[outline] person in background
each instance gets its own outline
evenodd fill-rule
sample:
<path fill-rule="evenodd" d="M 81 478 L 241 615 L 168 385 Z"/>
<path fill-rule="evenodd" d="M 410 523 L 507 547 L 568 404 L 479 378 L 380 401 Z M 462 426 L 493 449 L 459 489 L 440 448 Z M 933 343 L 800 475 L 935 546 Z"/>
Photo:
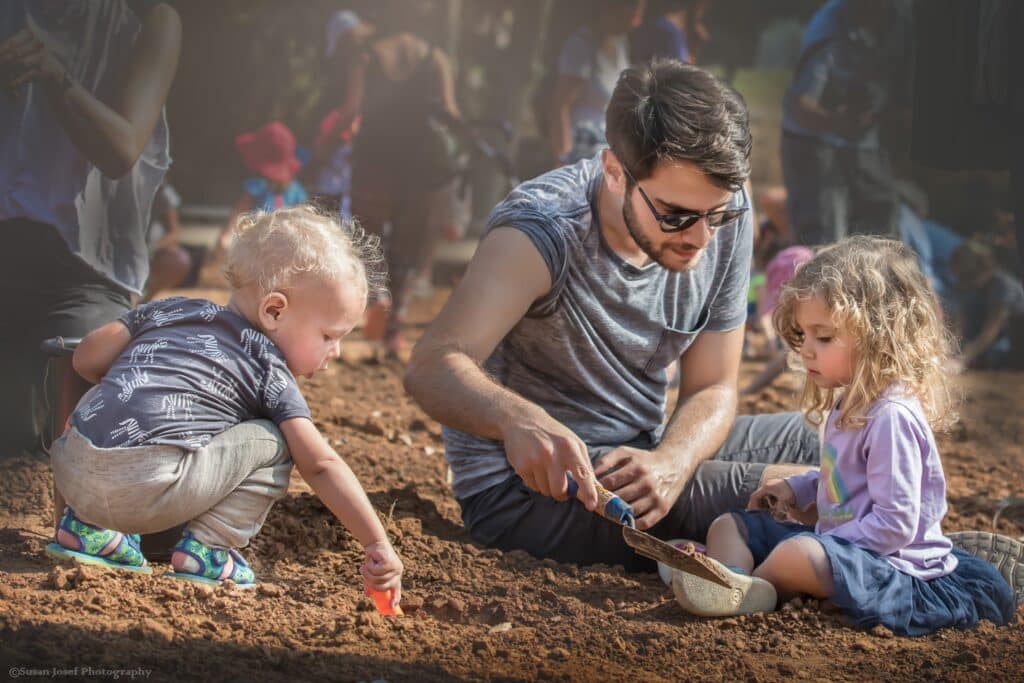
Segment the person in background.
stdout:
<path fill-rule="evenodd" d="M 128 4 L 122 0 L 71 0 L 55 3 L 9 0 L 0 4 L 0 238 L 5 243 L 0 258 L 0 285 L 11 300 L 0 336 L 0 457 L 39 447 L 45 357 L 39 343 L 52 336 L 79 337 L 126 312 L 143 290 L 149 271 L 149 252 L 146 237 L 151 202 L 170 164 L 168 134 L 163 107 L 176 71 L 181 45 L 181 22 L 174 8 L 162 2 Z"/>
<path fill-rule="evenodd" d="M 909 22 L 899 0 L 830 0 L 812 19 L 804 33 L 798 62 L 783 102 L 782 168 L 788 195 L 788 208 L 797 243 L 811 246 L 831 242 L 851 233 L 896 235 L 898 216 L 897 200 L 888 154 L 881 141 L 882 122 L 907 109 L 903 100 L 908 94 L 908 71 L 900 66 L 907 63 Z"/>
<path fill-rule="evenodd" d="M 644 0 L 597 0 L 592 21 L 580 27 L 570 35 L 561 49 L 558 61 L 558 77 L 548 103 L 548 127 L 553 165 L 557 166 L 592 157 L 605 142 L 605 110 L 621 72 L 630 65 L 628 32 L 643 18 Z"/>
<path fill-rule="evenodd" d="M 899 199 L 899 239 L 911 247 L 918 256 L 922 271 L 929 280 L 947 311 L 954 311 L 956 304 L 955 281 L 949 270 L 949 262 L 955 250 L 964 241 L 963 237 L 928 216 L 928 199 L 924 191 L 914 183 L 901 178 L 895 185 Z"/>
<path fill-rule="evenodd" d="M 698 48 L 709 40 L 709 34 L 703 19 L 710 0 L 650 0 L 646 13 L 646 20 L 630 34 L 630 59 L 633 64 L 643 64 L 655 58 L 670 58 L 689 63 L 696 63 L 696 55 Z"/>
<path fill-rule="evenodd" d="M 307 193 L 296 177 L 302 165 L 296 153 L 296 139 L 291 130 L 282 122 L 271 122 L 256 130 L 240 134 L 235 141 L 236 147 L 247 169 L 258 175 L 245 179 L 242 184 L 243 194 L 235 205 L 228 221 L 223 227 L 213 254 L 213 259 L 219 262 L 229 245 L 235 222 L 239 215 L 254 209 L 266 211 L 303 204 L 307 201 Z"/>
<path fill-rule="evenodd" d="M 352 10 L 340 10 L 332 15 L 327 25 L 324 52 L 325 89 L 327 102 L 335 106 L 321 119 L 307 174 L 312 202 L 323 210 L 337 212 L 344 218 L 351 217 L 352 153 L 353 139 L 359 128 L 360 116 L 355 99 L 358 88 L 348 88 L 346 77 L 352 74 L 352 62 L 361 58 L 364 43 L 375 33 L 373 27 L 364 22 Z M 338 105 L 332 99 L 337 92 L 346 93 L 345 101 Z"/>
<path fill-rule="evenodd" d="M 194 282 L 198 274 L 198 266 L 202 261 L 202 250 L 184 245 L 180 243 L 180 223 L 178 209 L 181 204 L 181 197 L 169 183 L 165 182 L 161 186 L 154 199 L 151 214 L 149 241 L 151 245 L 150 274 L 142 302 L 149 302 L 161 291 L 189 284 L 190 279 Z"/>
<path fill-rule="evenodd" d="M 958 370 L 974 367 L 987 368 L 1024 367 L 1024 337 L 1020 334 L 1024 326 L 1024 288 L 1018 279 L 998 268 L 992 248 L 977 238 L 966 241 L 956 248 L 949 262 L 949 268 L 955 279 L 958 303 L 954 326 L 963 339 L 961 354 L 954 367 Z"/>
<path fill-rule="evenodd" d="M 810 248 L 797 245 L 783 248 L 773 255 L 764 267 L 764 286 L 758 290 L 756 316 L 759 324 L 768 338 L 769 356 L 764 367 L 740 393 L 747 395 L 754 394 L 770 384 L 785 369 L 788 351 L 778 343 L 771 321 L 779 295 L 783 287 L 795 274 L 800 266 L 810 260 L 814 254 Z"/>
<path fill-rule="evenodd" d="M 447 124 L 461 121 L 450 60 L 442 49 L 416 34 L 428 20 L 433 6 L 424 2 L 396 2 L 375 4 L 367 18 L 373 32 L 359 42 L 358 53 L 348 60 L 350 67 L 343 103 L 347 115 L 361 114 L 360 133 L 354 138 L 352 153 L 352 214 L 369 233 L 386 236 L 384 249 L 391 281 L 390 296 L 371 305 L 363 332 L 366 338 L 382 341 L 386 356 L 397 356 L 408 348 L 401 329 L 412 283 L 428 264 L 442 235 L 439 222 L 431 219 L 440 204 L 451 200 L 451 184 L 455 174 L 454 141 Z M 343 128 L 345 117 L 340 117 L 339 126 Z"/>

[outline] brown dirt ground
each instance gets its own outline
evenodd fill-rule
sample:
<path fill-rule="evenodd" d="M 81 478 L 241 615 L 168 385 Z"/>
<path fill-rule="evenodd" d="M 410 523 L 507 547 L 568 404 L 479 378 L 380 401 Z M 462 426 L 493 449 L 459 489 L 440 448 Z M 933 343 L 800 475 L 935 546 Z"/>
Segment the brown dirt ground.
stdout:
<path fill-rule="evenodd" d="M 1024 680 L 1024 608 L 1015 625 L 999 629 L 987 622 L 970 632 L 943 631 L 918 639 L 897 638 L 882 629 L 867 633 L 852 629 L 812 601 L 788 603 L 779 613 L 707 621 L 684 614 L 655 575 L 625 575 L 619 566 L 576 567 L 482 548 L 467 537 L 448 486 L 439 430 L 401 391 L 401 363 L 375 361 L 365 345 L 353 340 L 342 360 L 304 386 L 319 427 L 360 477 L 406 563 L 404 618 L 383 619 L 360 593 L 360 548 L 294 474 L 291 495 L 274 509 L 247 553 L 263 583 L 259 591 L 209 590 L 160 578 L 135 576 L 57 565 L 42 553 L 49 534 L 51 498 L 47 463 L 25 454 L 0 460 L 0 670 L 72 668 L 149 669 L 153 679 L 364 680 L 707 680 Z M 1024 494 L 1024 385 L 1021 375 L 972 373 L 964 377 L 963 426 L 940 441 L 949 485 L 950 508 L 946 529 L 988 529 L 1001 497 Z M 796 378 L 786 376 L 760 395 L 743 401 L 743 412 L 768 412 L 791 407 Z M 1017 537 L 1024 535 L 1024 508 L 1003 514 L 998 531 Z M 418 330 L 441 299 L 440 295 L 412 325 Z"/>

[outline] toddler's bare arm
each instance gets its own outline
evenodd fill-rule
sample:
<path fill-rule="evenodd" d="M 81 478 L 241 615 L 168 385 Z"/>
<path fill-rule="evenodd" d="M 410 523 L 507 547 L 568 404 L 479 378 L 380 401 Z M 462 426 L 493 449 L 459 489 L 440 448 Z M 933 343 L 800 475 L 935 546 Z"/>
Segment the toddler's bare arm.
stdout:
<path fill-rule="evenodd" d="M 368 587 L 378 591 L 392 591 L 392 606 L 397 605 L 401 598 L 401 576 L 404 568 L 388 539 L 386 533 L 362 487 L 349 467 L 326 441 L 308 418 L 292 418 L 280 424 L 294 462 L 303 478 L 331 511 L 360 543 L 366 553 L 367 560 L 360 569 Z"/>
<path fill-rule="evenodd" d="M 304 479 L 328 508 L 364 547 L 382 541 L 387 542 L 387 536 L 363 488 L 349 467 L 325 440 L 311 421 L 305 418 L 294 418 L 282 422 L 280 426 L 288 445 L 292 459 Z"/>
<path fill-rule="evenodd" d="M 95 384 L 99 383 L 130 341 L 131 337 L 128 329 L 121 321 L 113 321 L 89 333 L 82 341 L 74 352 L 72 363 L 75 370 L 85 379 Z"/>

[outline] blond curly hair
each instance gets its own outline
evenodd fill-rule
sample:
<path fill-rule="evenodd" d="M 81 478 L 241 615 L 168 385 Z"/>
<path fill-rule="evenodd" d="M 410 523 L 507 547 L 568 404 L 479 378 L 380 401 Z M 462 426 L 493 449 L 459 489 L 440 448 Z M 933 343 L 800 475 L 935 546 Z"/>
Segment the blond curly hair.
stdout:
<path fill-rule="evenodd" d="M 955 402 L 947 369 L 956 344 L 947 328 L 937 296 L 919 267 L 916 254 L 902 242 L 870 236 L 854 236 L 820 249 L 813 259 L 800 266 L 781 292 L 773 317 L 774 328 L 792 351 L 790 364 L 801 367 L 799 352 L 805 335 L 795 320 L 796 303 L 818 297 L 831 309 L 833 324 L 846 330 L 856 341 L 857 359 L 850 384 L 845 388 L 837 426 L 850 430 L 865 425 L 870 407 L 890 385 L 899 384 L 918 398 L 933 429 L 946 429 L 956 421 Z M 800 404 L 809 422 L 818 426 L 837 398 L 835 389 L 822 389 L 806 378 Z"/>
<path fill-rule="evenodd" d="M 308 275 L 332 282 L 348 276 L 370 301 L 386 292 L 382 253 L 379 237 L 367 234 L 355 221 L 338 221 L 307 204 L 269 211 L 254 211 L 242 214 L 234 226 L 232 241 L 227 251 L 223 271 L 231 287 L 237 289 L 256 283 L 260 295 L 287 287 L 297 276 Z"/>

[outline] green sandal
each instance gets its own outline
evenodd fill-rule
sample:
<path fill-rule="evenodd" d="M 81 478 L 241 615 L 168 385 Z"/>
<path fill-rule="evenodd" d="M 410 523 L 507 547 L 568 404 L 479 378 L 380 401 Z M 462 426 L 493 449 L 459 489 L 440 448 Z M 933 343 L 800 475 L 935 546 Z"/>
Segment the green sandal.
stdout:
<path fill-rule="evenodd" d="M 226 580 L 231 580 L 239 588 L 253 588 L 256 584 L 255 575 L 249 565 L 236 550 L 210 547 L 196 540 L 191 532 L 186 532 L 171 552 L 181 552 L 189 556 L 190 571 L 171 571 L 164 573 L 165 577 L 211 585 L 220 585 Z M 228 572 L 229 560 L 231 565 Z"/>
<path fill-rule="evenodd" d="M 140 545 L 141 539 L 138 534 L 125 534 L 116 530 L 106 529 L 89 524 L 77 518 L 72 509 L 68 505 L 58 527 L 74 538 L 78 546 L 77 550 L 68 548 L 57 542 L 48 544 L 45 551 L 49 556 L 62 560 L 72 560 L 80 563 L 139 573 L 150 574 L 152 570 L 142 552 Z M 102 552 L 117 537 L 117 544 L 110 552 Z"/>

